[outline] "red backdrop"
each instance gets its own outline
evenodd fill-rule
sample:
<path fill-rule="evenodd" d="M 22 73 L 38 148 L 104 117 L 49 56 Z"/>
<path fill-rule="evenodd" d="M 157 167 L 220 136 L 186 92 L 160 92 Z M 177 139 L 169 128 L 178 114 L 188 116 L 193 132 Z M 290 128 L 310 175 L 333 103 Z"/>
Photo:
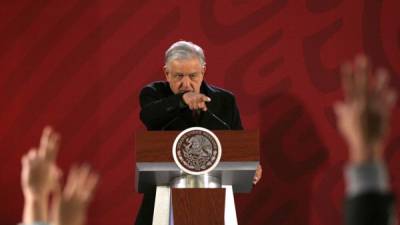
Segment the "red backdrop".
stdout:
<path fill-rule="evenodd" d="M 190 40 L 204 47 L 207 59 L 206 81 L 232 91 L 236 94 L 244 125 L 248 129 L 260 129 L 262 144 L 261 160 L 264 170 L 264 177 L 251 194 L 238 194 L 236 199 L 239 224 L 337 225 L 341 223 L 343 190 L 342 169 L 348 152 L 336 129 L 331 105 L 341 97 L 337 69 L 341 62 L 352 58 L 359 52 L 367 53 L 376 65 L 387 67 L 391 72 L 394 86 L 400 88 L 400 2 L 396 0 L 324 0 L 267 0 L 245 1 L 241 0 L 165 1 L 104 0 L 82 1 L 21 0 L 0 2 L 0 155 L 0 200 L 0 224 L 14 224 L 20 221 L 23 201 L 19 185 L 20 157 L 32 146 L 37 145 L 42 128 L 47 124 L 53 124 L 63 135 L 63 144 L 58 161 L 65 171 L 75 162 L 89 162 L 101 175 L 101 181 L 89 213 L 89 224 L 133 224 L 142 196 L 134 192 L 134 176 L 135 154 L 133 134 L 144 128 L 139 119 L 138 93 L 145 84 L 162 78 L 163 53 L 170 44 L 179 39 Z M 400 134 L 399 103 L 394 113 L 392 130 L 386 155 L 392 175 L 392 188 L 400 195 Z"/>

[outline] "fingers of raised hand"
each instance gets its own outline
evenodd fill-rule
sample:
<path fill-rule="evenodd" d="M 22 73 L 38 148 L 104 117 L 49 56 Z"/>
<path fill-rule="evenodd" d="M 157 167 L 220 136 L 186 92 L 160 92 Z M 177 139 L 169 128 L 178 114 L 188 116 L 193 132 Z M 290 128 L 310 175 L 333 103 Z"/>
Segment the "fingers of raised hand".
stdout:
<path fill-rule="evenodd" d="M 46 160 L 51 161 L 55 161 L 56 156 L 58 152 L 60 139 L 60 135 L 56 132 L 49 126 L 46 126 L 43 131 L 40 143 L 39 152 L 39 154 L 43 156 Z"/>
<path fill-rule="evenodd" d="M 24 169 L 31 171 L 32 170 L 36 170 L 44 165 L 43 160 L 43 159 L 38 152 L 40 152 L 35 148 L 31 148 L 22 158 L 21 160 L 23 168 Z"/>
<path fill-rule="evenodd" d="M 382 139 L 386 125 L 396 98 L 396 94 L 394 90 L 389 87 L 389 76 L 386 70 L 381 69 L 372 74 L 370 64 L 365 56 L 357 56 L 353 64 L 348 63 L 343 65 L 341 70 L 345 101 L 335 104 L 334 108 L 338 121 L 338 126 L 342 133 L 349 139 L 353 139 L 354 143 L 366 143 L 371 140 Z M 379 129 L 383 132 L 374 132 L 374 137 L 366 137 L 364 134 L 366 128 L 370 132 Z M 374 129 L 365 126 L 365 121 L 370 126 L 374 125 Z"/>
<path fill-rule="evenodd" d="M 342 81 L 342 85 L 344 92 L 345 99 L 348 101 L 354 99 L 355 94 L 354 90 L 354 78 L 352 65 L 350 63 L 346 63 L 341 66 Z"/>
<path fill-rule="evenodd" d="M 348 63 L 343 64 L 341 68 L 342 80 L 342 84 L 346 101 L 361 101 L 365 102 L 365 101 L 368 96 L 370 69 L 368 62 L 368 58 L 363 55 L 361 55 L 356 57 L 354 64 Z"/>
<path fill-rule="evenodd" d="M 79 174 L 78 173 L 79 171 L 77 166 L 75 165 L 73 165 L 70 170 L 68 176 L 64 189 L 64 195 L 65 197 L 69 197 L 73 196 L 76 191 L 77 187 L 77 178 Z"/>
<path fill-rule="evenodd" d="M 38 155 L 38 152 L 36 148 L 31 148 L 29 151 L 24 157 L 26 161 L 26 162 L 31 163 L 36 159 L 37 159 Z"/>
<path fill-rule="evenodd" d="M 82 193 L 82 199 L 84 199 L 86 201 L 90 201 L 93 195 L 93 194 L 98 182 L 98 175 L 92 172 L 88 174 L 87 178 L 82 185 L 84 186 L 84 190 Z"/>
<path fill-rule="evenodd" d="M 25 180 L 32 169 L 33 165 L 37 155 L 37 151 L 35 148 L 31 148 L 26 154 L 22 156 L 21 160 L 22 168 L 22 181 L 25 182 L 26 182 Z"/>
<path fill-rule="evenodd" d="M 367 56 L 361 55 L 356 57 L 355 61 L 354 70 L 354 79 L 355 89 L 357 96 L 363 98 L 367 97 L 366 92 L 367 94 L 368 88 L 368 83 L 370 72 Z"/>
<path fill-rule="evenodd" d="M 389 110 L 393 107 L 397 97 L 396 92 L 394 89 L 389 87 L 389 76 L 388 72 L 384 69 L 378 69 L 376 73 L 376 83 L 374 92 L 375 98 L 379 100 L 377 101 L 384 105 L 380 105 L 381 109 L 385 110 Z"/>
<path fill-rule="evenodd" d="M 73 198 L 78 201 L 85 202 L 90 200 L 94 189 L 97 183 L 98 175 L 90 170 L 90 167 L 86 165 L 83 165 L 79 167 L 74 166 L 71 170 L 64 190 L 64 194 L 66 198 Z"/>

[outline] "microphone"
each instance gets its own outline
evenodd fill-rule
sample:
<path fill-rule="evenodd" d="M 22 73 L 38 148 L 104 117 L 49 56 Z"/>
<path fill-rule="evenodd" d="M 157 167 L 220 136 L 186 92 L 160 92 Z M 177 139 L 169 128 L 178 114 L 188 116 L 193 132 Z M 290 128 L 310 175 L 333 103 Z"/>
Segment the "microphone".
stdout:
<path fill-rule="evenodd" d="M 224 126 L 227 130 L 231 130 L 231 126 L 224 121 L 219 117 L 212 112 L 208 109 L 209 110 L 205 111 L 207 113 L 217 121 Z M 162 127 L 161 130 L 165 130 L 171 125 L 179 119 L 179 116 L 177 116 Z M 195 114 L 200 115 L 200 110 L 194 110 Z"/>
<path fill-rule="evenodd" d="M 208 109 L 206 112 L 207 112 L 215 119 L 226 128 L 229 130 L 231 130 L 231 127 L 224 121 L 216 115 L 213 113 Z"/>
<path fill-rule="evenodd" d="M 177 121 L 179 117 L 176 117 L 170 121 L 160 129 L 162 130 L 166 130 L 166 128 L 167 128 L 176 121 Z"/>

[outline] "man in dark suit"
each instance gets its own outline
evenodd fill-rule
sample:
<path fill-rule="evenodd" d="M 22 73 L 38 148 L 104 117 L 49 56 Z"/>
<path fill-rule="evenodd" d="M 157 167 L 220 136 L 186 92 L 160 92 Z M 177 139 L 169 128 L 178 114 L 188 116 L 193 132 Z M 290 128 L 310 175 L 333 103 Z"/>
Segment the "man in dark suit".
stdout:
<path fill-rule="evenodd" d="M 238 108 L 234 96 L 231 92 L 209 85 L 204 81 L 204 77 L 206 69 L 205 57 L 202 48 L 193 43 L 185 41 L 179 41 L 171 45 L 165 54 L 165 59 L 164 72 L 166 81 L 160 81 L 154 82 L 144 87 L 140 93 L 140 103 L 141 107 L 140 118 L 148 130 L 183 130 L 187 128 L 197 126 L 206 128 L 212 130 L 239 130 L 243 129 Z M 136 224 L 152 224 L 152 220 L 155 196 L 155 189 L 145 192 L 141 208 L 136 220 Z M 253 183 L 257 183 L 261 176 L 261 166 L 257 170 Z"/>
<path fill-rule="evenodd" d="M 356 58 L 354 65 L 348 64 L 344 65 L 342 73 L 343 77 L 343 85 L 345 100 L 336 104 L 335 109 L 339 131 L 343 136 L 349 147 L 349 162 L 345 169 L 346 188 L 345 213 L 345 225 L 394 225 L 394 198 L 390 191 L 388 174 L 383 157 L 383 152 L 388 129 L 390 121 L 390 116 L 395 100 L 395 91 L 388 86 L 388 76 L 384 70 L 378 70 L 374 77 L 369 70 L 371 70 L 366 57 L 362 56 Z"/>
<path fill-rule="evenodd" d="M 161 81 L 152 83 L 143 88 L 140 94 L 140 101 L 141 107 L 140 118 L 149 130 L 181 130 L 195 126 L 199 126 L 210 129 L 232 129 L 237 130 L 242 128 L 239 112 L 233 94 L 225 90 L 209 85 L 204 81 L 205 67 L 205 61 L 203 52 L 200 47 L 189 42 L 180 41 L 172 45 L 166 52 L 164 70 L 165 76 L 167 81 Z"/>

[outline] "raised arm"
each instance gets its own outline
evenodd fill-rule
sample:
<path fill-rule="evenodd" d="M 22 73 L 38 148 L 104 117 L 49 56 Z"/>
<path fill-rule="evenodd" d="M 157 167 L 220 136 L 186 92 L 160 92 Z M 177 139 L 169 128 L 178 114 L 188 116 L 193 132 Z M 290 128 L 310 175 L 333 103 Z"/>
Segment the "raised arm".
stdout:
<path fill-rule="evenodd" d="M 374 74 L 371 73 L 371 69 L 365 56 L 361 56 L 355 59 L 354 64 L 344 64 L 342 72 L 344 95 L 344 100 L 336 104 L 335 107 L 338 128 L 348 145 L 349 153 L 349 162 L 345 169 L 346 187 L 346 192 L 347 198 L 345 202 L 345 224 L 350 225 L 389 224 L 393 215 L 393 199 L 390 193 L 389 183 L 385 163 L 383 159 L 383 152 L 385 145 L 385 138 L 388 132 L 390 116 L 395 100 L 395 91 L 388 86 L 388 74 L 383 70 L 379 70 Z"/>
<path fill-rule="evenodd" d="M 54 188 L 61 173 L 55 163 L 56 156 L 59 148 L 60 137 L 58 133 L 54 132 L 51 127 L 46 127 L 43 131 L 39 148 L 33 148 L 26 154 L 22 158 L 21 184 L 25 202 L 24 206 L 22 223 L 27 224 L 31 224 L 35 222 L 48 222 L 48 200 L 50 193 Z"/>

